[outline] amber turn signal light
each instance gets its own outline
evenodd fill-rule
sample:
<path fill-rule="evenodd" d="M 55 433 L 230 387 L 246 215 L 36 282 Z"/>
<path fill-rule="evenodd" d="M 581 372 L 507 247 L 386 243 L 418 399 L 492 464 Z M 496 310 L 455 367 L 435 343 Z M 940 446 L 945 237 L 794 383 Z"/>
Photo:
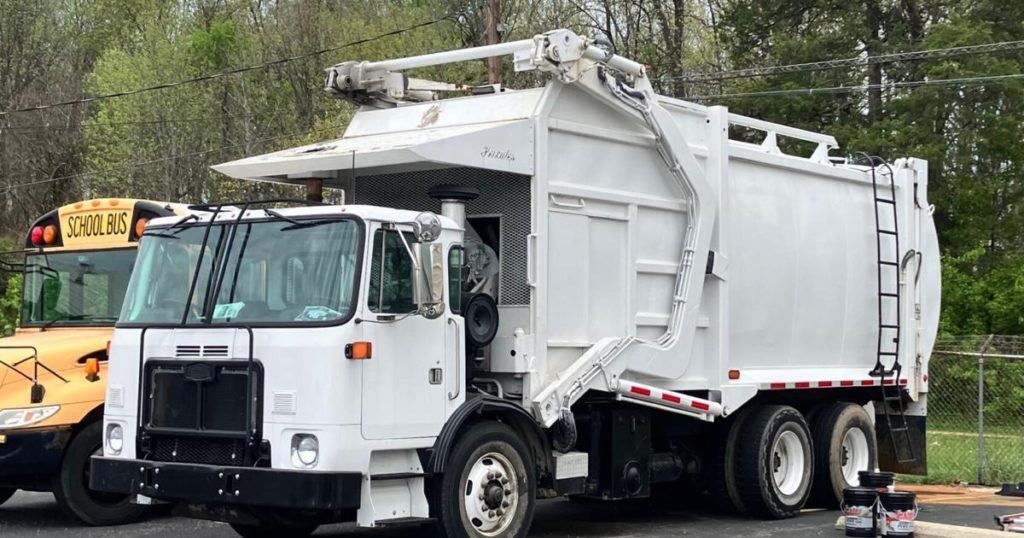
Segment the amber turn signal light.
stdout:
<path fill-rule="evenodd" d="M 370 359 L 372 356 L 372 343 L 367 341 L 358 341 L 346 345 L 345 350 L 345 355 L 347 359 L 361 360 Z"/>
<path fill-rule="evenodd" d="M 740 371 L 738 370 L 731 370 L 728 372 L 728 376 L 730 380 L 736 380 L 740 379 Z"/>
<path fill-rule="evenodd" d="M 85 363 L 85 367 L 86 379 L 93 382 L 99 380 L 100 363 L 98 358 L 88 358 Z"/>
<path fill-rule="evenodd" d="M 51 224 L 46 226 L 43 230 L 43 240 L 45 244 L 50 245 L 56 242 L 57 236 L 57 228 Z"/>
<path fill-rule="evenodd" d="M 135 237 L 141 238 L 144 232 L 145 228 L 148 223 L 148 219 L 144 218 L 141 218 L 136 221 L 135 226 Z"/>

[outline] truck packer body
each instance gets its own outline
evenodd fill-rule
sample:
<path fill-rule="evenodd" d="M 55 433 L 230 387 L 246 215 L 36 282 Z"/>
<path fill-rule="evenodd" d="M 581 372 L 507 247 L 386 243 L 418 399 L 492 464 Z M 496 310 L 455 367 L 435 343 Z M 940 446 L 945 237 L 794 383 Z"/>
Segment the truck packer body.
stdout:
<path fill-rule="evenodd" d="M 710 494 L 752 516 L 791 517 L 810 500 L 831 505 L 862 469 L 923 472 L 928 360 L 939 323 L 939 252 L 927 194 L 927 164 L 919 159 L 835 158 L 835 139 L 654 94 L 641 65 L 608 52 L 570 31 L 558 30 L 519 42 L 381 62 L 345 62 L 328 70 L 327 91 L 362 105 L 342 138 L 214 166 L 231 177 L 296 184 L 314 181 L 344 190 L 346 204 L 278 207 L 260 201 L 211 205 L 189 222 L 159 219 L 148 226 L 113 344 L 104 431 L 119 441 L 93 459 L 92 488 L 177 503 L 194 516 L 231 522 L 240 535 L 311 532 L 320 523 L 355 521 L 362 527 L 433 520 L 447 536 L 526 536 L 536 498 L 568 495 L 610 500 L 648 497 L 661 482 Z M 454 86 L 407 77 L 402 70 L 510 53 L 518 70 L 537 70 L 552 79 L 540 88 L 513 91 L 491 86 L 467 96 L 436 100 Z M 815 148 L 809 157 L 785 153 L 778 139 L 792 138 Z M 761 134 L 757 144 L 732 138 L 737 128 Z"/>

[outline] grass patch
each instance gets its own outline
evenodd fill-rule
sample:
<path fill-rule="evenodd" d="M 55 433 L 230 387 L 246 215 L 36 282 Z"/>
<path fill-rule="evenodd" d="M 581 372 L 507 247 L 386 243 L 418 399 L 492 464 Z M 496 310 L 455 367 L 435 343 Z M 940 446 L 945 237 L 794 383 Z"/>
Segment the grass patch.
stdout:
<path fill-rule="evenodd" d="M 978 444 L 976 432 L 946 431 L 929 428 L 927 452 L 929 474 L 925 476 L 900 475 L 900 481 L 918 483 L 950 483 L 957 480 L 975 485 L 978 480 Z M 984 484 L 994 485 L 1024 481 L 1024 434 L 1000 433 L 987 433 L 985 439 L 985 466 L 983 480 Z"/>

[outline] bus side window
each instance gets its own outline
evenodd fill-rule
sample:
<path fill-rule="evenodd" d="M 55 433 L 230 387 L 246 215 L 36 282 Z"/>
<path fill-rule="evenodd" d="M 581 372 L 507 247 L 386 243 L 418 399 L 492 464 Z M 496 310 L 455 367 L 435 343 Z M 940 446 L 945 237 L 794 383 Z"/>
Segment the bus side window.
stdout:
<path fill-rule="evenodd" d="M 413 285 L 414 271 L 412 263 L 398 232 L 378 230 L 374 236 L 368 303 L 371 312 L 404 314 L 416 311 L 413 293 Z M 412 249 L 416 240 L 409 233 L 404 236 Z"/>

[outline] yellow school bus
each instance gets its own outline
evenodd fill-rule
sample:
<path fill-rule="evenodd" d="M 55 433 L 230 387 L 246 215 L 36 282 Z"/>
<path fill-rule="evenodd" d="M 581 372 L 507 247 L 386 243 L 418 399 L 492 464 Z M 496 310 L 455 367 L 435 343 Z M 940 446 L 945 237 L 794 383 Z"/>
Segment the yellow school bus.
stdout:
<path fill-rule="evenodd" d="M 17 268 L 23 273 L 20 325 L 14 335 L 0 339 L 0 505 L 18 490 L 52 491 L 61 508 L 84 523 L 95 525 L 119 524 L 142 517 L 144 508 L 126 498 L 93 492 L 87 488 L 90 455 L 100 453 L 107 349 L 136 257 L 138 241 L 149 219 L 187 213 L 186 206 L 135 199 L 89 199 L 61 207 L 42 216 L 31 226 L 25 240 L 24 263 Z"/>

